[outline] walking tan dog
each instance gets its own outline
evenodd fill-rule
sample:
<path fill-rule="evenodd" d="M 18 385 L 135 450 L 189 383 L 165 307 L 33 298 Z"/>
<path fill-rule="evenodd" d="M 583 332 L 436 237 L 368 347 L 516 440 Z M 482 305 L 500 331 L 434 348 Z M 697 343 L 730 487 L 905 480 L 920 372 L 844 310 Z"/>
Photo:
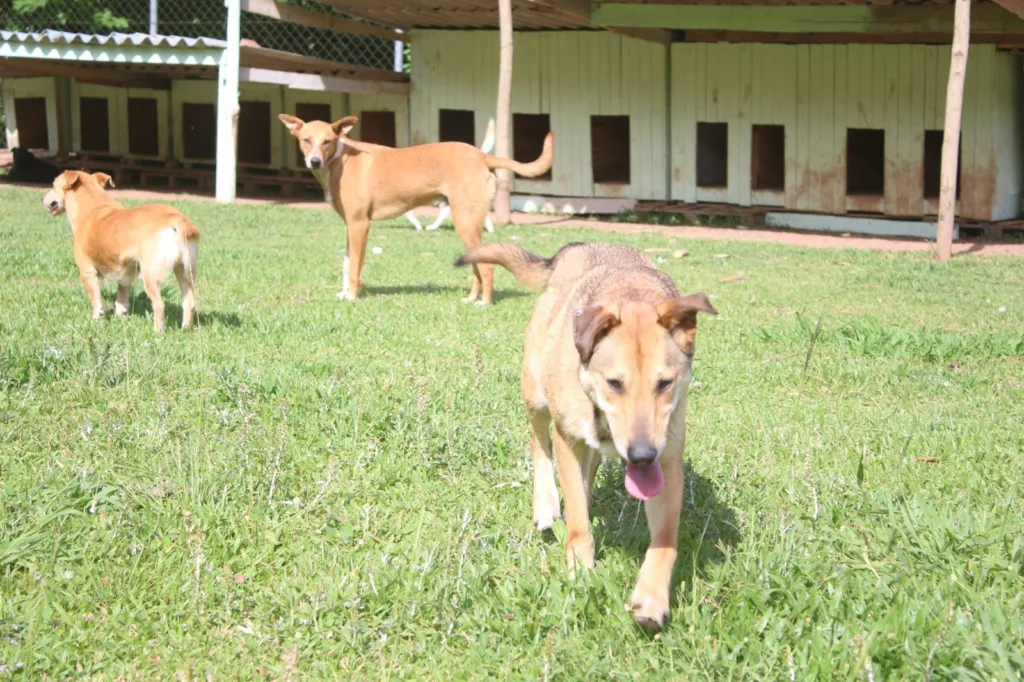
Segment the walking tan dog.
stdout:
<path fill-rule="evenodd" d="M 195 308 L 194 285 L 197 265 L 199 232 L 193 223 L 176 209 L 168 205 L 154 204 L 125 208 L 102 189 L 114 185 L 107 174 L 65 171 L 54 181 L 52 189 L 43 197 L 43 204 L 52 216 L 67 212 L 74 236 L 74 257 L 93 308 L 93 319 L 101 319 L 104 315 L 100 286 L 100 278 L 119 282 L 114 314 L 126 316 L 132 284 L 141 275 L 146 293 L 152 302 L 154 331 L 163 332 L 165 324 L 165 306 L 159 289 L 173 269 L 182 293 L 182 328 L 191 327 Z"/>
<path fill-rule="evenodd" d="M 682 458 L 685 440 L 686 395 L 690 380 L 698 311 L 717 314 L 703 292 L 681 297 L 670 277 L 659 271 L 645 254 L 626 246 L 603 244 L 569 244 L 548 260 L 513 245 L 499 242 L 469 250 L 455 264 L 498 264 L 510 270 L 522 286 L 545 291 L 538 300 L 526 334 L 521 386 L 532 430 L 531 447 L 534 470 L 533 519 L 539 530 L 551 528 L 560 511 L 554 475 L 550 426 L 554 420 L 554 455 L 565 500 L 566 550 L 569 571 L 594 568 L 594 539 L 590 532 L 589 505 L 601 456 L 618 456 L 625 465 L 625 486 L 630 495 L 644 501 L 651 540 L 629 603 L 635 620 L 645 628 L 661 628 L 669 613 L 670 580 L 677 553 L 677 537 L 683 494 Z"/>
<path fill-rule="evenodd" d="M 450 206 L 455 229 L 468 249 L 481 244 L 482 227 L 496 191 L 495 168 L 509 169 L 522 176 L 535 177 L 547 172 L 553 159 L 553 135 L 549 132 L 539 158 L 529 164 L 487 155 L 471 145 L 459 142 L 444 142 L 404 148 L 393 148 L 356 141 L 344 137 L 359 119 L 350 115 L 330 124 L 320 121 L 305 121 L 282 113 L 279 118 L 299 141 L 307 166 L 321 182 L 332 205 L 346 223 L 348 240 L 344 264 L 344 288 L 337 296 L 343 300 L 355 300 L 359 292 L 370 221 L 399 217 L 412 209 L 446 197 Z M 488 304 L 492 301 L 493 271 L 489 265 L 474 266 L 474 278 L 470 294 L 464 301 Z"/>

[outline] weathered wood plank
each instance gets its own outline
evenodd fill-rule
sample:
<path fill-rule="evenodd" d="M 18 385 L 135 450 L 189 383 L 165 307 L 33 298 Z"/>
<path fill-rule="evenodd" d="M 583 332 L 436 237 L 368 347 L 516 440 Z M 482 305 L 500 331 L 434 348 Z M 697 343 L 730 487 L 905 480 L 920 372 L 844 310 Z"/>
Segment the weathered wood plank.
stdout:
<path fill-rule="evenodd" d="M 841 213 L 845 211 L 846 201 L 846 138 L 847 119 L 849 115 L 849 85 L 847 81 L 849 70 L 849 47 L 836 45 L 834 63 L 834 113 L 832 127 L 832 152 L 830 161 L 831 165 L 832 205 L 834 212 Z"/>
<path fill-rule="evenodd" d="M 594 6 L 592 21 L 595 25 L 621 27 L 651 27 L 682 30 L 716 30 L 778 32 L 808 32 L 821 33 L 838 32 L 892 34 L 921 33 L 948 33 L 952 31 L 954 14 L 952 5 L 828 6 L 717 6 L 602 3 Z M 972 12 L 972 34 L 989 33 L 1024 33 L 1024 20 L 994 5 L 977 5 Z"/>
<path fill-rule="evenodd" d="M 912 181 L 907 184 L 908 208 L 907 215 L 923 215 L 924 209 L 924 132 L 925 128 L 927 71 L 926 64 L 928 48 L 924 46 L 911 46 L 910 50 L 911 70 L 910 94 L 909 127 L 908 133 L 910 137 L 909 155 L 904 162 L 908 164 L 907 172 Z"/>
<path fill-rule="evenodd" d="M 899 105 L 898 101 L 899 89 L 899 69 L 898 46 L 884 47 L 887 57 L 885 64 L 884 96 L 883 100 L 885 115 L 883 127 L 885 131 L 884 192 L 884 209 L 887 214 L 896 214 L 899 208 L 900 182 L 898 176 L 898 155 Z"/>

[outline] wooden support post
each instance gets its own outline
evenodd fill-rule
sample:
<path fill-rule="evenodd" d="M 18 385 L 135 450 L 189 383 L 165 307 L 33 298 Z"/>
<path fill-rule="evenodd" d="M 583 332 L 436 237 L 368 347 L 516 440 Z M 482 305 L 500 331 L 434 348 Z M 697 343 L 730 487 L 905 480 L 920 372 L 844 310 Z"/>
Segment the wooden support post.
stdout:
<path fill-rule="evenodd" d="M 227 46 L 221 56 L 218 72 L 216 186 L 215 193 L 217 202 L 232 203 L 236 197 L 237 150 L 237 122 L 239 111 L 240 36 L 240 0 L 224 0 L 227 11 Z"/>
<path fill-rule="evenodd" d="M 509 132 L 511 115 L 511 96 L 513 69 L 513 33 L 511 0 L 499 0 L 500 54 L 496 122 L 495 155 L 504 158 L 510 158 Z M 497 170 L 498 185 L 495 200 L 495 210 L 497 225 L 504 225 L 510 223 L 510 200 L 512 179 L 511 170 Z"/>
<path fill-rule="evenodd" d="M 941 163 L 940 195 L 937 234 L 938 260 L 944 262 L 951 259 L 956 203 L 957 174 L 963 98 L 970 37 L 970 26 L 971 0 L 956 0 L 951 62 L 948 83 Z"/>

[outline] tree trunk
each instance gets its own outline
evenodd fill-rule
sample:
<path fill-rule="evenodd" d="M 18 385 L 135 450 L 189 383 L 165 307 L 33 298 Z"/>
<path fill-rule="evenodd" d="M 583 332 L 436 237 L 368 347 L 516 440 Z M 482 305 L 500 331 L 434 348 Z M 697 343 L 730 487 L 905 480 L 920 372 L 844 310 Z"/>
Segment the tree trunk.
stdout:
<path fill-rule="evenodd" d="M 956 206 L 956 195 L 963 96 L 970 37 L 970 0 L 956 0 L 953 42 L 947 93 L 941 165 L 940 195 L 937 240 L 938 260 L 944 262 L 950 260 L 952 255 L 952 244 Z"/>
<path fill-rule="evenodd" d="M 513 33 L 511 0 L 498 0 L 500 28 L 500 54 L 496 122 L 495 155 L 504 158 L 510 158 L 509 139 L 512 79 L 513 71 Z M 510 199 L 512 179 L 511 170 L 497 170 L 497 192 L 494 204 L 497 224 L 504 225 L 510 223 Z"/>

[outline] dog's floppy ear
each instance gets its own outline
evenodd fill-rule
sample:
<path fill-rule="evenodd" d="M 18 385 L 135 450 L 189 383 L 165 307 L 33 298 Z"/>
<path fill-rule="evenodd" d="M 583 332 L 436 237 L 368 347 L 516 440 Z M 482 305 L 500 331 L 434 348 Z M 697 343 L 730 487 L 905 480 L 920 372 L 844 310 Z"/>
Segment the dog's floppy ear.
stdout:
<path fill-rule="evenodd" d="M 592 305 L 575 311 L 573 322 L 573 330 L 574 342 L 582 363 L 587 364 L 590 360 L 596 346 L 609 332 L 621 323 L 617 306 Z"/>
<path fill-rule="evenodd" d="M 102 172 L 99 172 L 91 174 L 92 178 L 96 180 L 100 187 L 102 188 L 106 187 L 115 188 L 115 184 L 110 176 Z"/>
<path fill-rule="evenodd" d="M 280 121 L 284 124 L 293 135 L 297 135 L 299 130 L 305 125 L 304 121 L 292 115 L 281 113 L 278 117 Z"/>
<path fill-rule="evenodd" d="M 347 116 L 331 124 L 331 127 L 337 135 L 345 136 L 358 122 L 357 116 Z"/>
<path fill-rule="evenodd" d="M 683 297 L 666 300 L 657 306 L 659 324 L 669 331 L 677 345 L 686 353 L 692 353 L 697 326 L 697 312 L 705 312 L 717 315 L 717 311 L 712 305 L 704 293 L 700 292 Z"/>
<path fill-rule="evenodd" d="M 59 177 L 59 188 L 65 192 L 77 188 L 80 182 L 80 176 L 78 171 L 64 171 Z"/>

